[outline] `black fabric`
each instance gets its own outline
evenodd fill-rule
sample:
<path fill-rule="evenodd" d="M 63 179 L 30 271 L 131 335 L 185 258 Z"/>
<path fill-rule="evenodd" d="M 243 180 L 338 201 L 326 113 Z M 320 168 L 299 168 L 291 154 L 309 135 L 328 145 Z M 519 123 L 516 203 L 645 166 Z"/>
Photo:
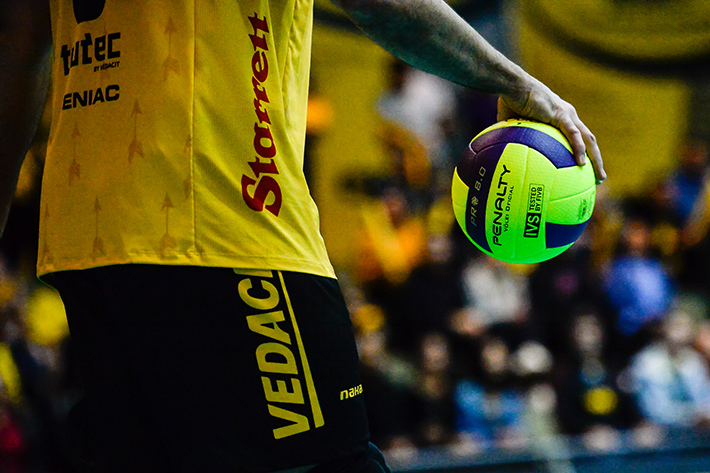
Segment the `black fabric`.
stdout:
<path fill-rule="evenodd" d="M 230 269 L 141 265 L 127 265 L 57 273 L 52 280 L 65 302 L 73 342 L 78 350 L 86 385 L 86 395 L 72 413 L 74 450 L 84 472 L 266 472 L 325 462 L 367 450 L 368 433 L 357 354 L 347 309 L 335 280 L 305 274 L 272 272 L 266 277 L 237 275 Z"/>
<path fill-rule="evenodd" d="M 92 21 L 100 17 L 105 7 L 105 0 L 73 0 L 73 7 L 75 18 L 77 23 Z"/>
<path fill-rule="evenodd" d="M 307 473 L 392 473 L 388 467 L 382 454 L 374 444 L 369 443 L 367 450 L 322 464 L 311 470 Z"/>

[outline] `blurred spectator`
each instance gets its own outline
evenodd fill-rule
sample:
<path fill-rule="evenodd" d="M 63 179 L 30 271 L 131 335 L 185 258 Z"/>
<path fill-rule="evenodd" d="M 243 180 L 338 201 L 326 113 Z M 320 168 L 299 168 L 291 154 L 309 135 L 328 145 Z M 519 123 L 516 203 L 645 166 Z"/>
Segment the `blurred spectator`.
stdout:
<path fill-rule="evenodd" d="M 657 424 L 670 427 L 703 426 L 707 428 L 710 417 L 710 373 L 704 358 L 692 347 L 697 331 L 696 323 L 686 311 L 677 309 L 669 313 L 662 325 L 658 337 L 635 356 L 629 368 L 632 389 L 641 411 L 645 417 Z"/>
<path fill-rule="evenodd" d="M 7 430 L 1 434 L 21 443 L 21 450 L 25 467 L 22 471 L 50 471 L 54 473 L 72 472 L 66 455 L 64 421 L 68 412 L 68 404 L 64 397 L 66 392 L 60 384 L 65 359 L 60 348 L 67 339 L 68 332 L 63 305 L 56 291 L 45 286 L 21 280 L 17 273 L 3 268 L 0 260 L 0 347 L 0 379 L 3 393 L 2 412 L 7 415 Z"/>
<path fill-rule="evenodd" d="M 705 179 L 695 204 L 686 221 L 682 231 L 683 252 L 680 256 L 683 262 L 681 270 L 678 275 L 678 279 L 683 288 L 694 292 L 710 300 L 710 286 L 707 282 L 710 278 L 710 235 L 708 231 L 710 227 L 710 179 Z M 706 162 L 708 153 L 706 144 L 704 145 Z"/>
<path fill-rule="evenodd" d="M 381 125 L 379 131 L 379 137 L 385 146 L 389 161 L 391 185 L 399 187 L 414 204 L 415 210 L 420 210 L 429 203 L 432 197 L 430 195 L 431 167 L 427 151 L 419 139 L 413 134 L 398 124 L 384 121 Z"/>
<path fill-rule="evenodd" d="M 400 288 L 393 289 L 393 297 L 397 298 L 396 307 L 390 311 L 388 320 L 390 337 L 393 349 L 412 357 L 420 357 L 422 340 L 433 332 L 443 334 L 447 332 L 452 314 L 463 306 L 463 292 L 460 282 L 460 273 L 457 262 L 453 260 L 453 243 L 447 234 L 429 234 L 427 238 L 427 249 L 424 261 L 413 269 L 410 275 Z"/>
<path fill-rule="evenodd" d="M 500 261 L 480 253 L 479 256 L 473 258 L 463 272 L 462 279 L 466 300 L 466 310 L 461 316 L 476 319 L 477 323 L 486 326 L 497 324 L 508 324 L 517 325 L 526 322 L 529 314 L 530 306 L 530 299 L 527 275 L 521 271 L 522 268 Z"/>
<path fill-rule="evenodd" d="M 54 472 L 67 472 L 71 469 L 66 449 L 65 421 L 69 411 L 69 407 L 77 399 L 65 390 L 77 388 L 62 384 L 66 361 L 62 350 L 69 334 L 64 306 L 58 293 L 55 289 L 42 285 L 37 285 L 32 289 L 25 306 L 21 330 L 10 342 L 13 355 L 19 368 L 24 395 L 38 428 L 37 446 L 42 450 L 41 459 L 46 468 Z"/>
<path fill-rule="evenodd" d="M 641 217 L 650 226 L 652 246 L 657 249 L 667 267 L 675 272 L 683 270 L 683 255 L 680 247 L 684 240 L 687 245 L 693 246 L 700 242 L 702 231 L 697 225 L 703 202 L 705 188 L 708 183 L 709 153 L 707 144 L 700 139 L 689 139 L 681 148 L 676 169 L 666 177 L 649 186 L 649 192 L 627 201 L 628 213 Z M 685 267 L 690 264 L 686 260 Z"/>
<path fill-rule="evenodd" d="M 681 242 L 681 230 L 684 220 L 678 207 L 678 188 L 669 179 L 660 179 L 655 184 L 650 186 L 649 191 L 642 196 L 626 201 L 627 214 L 637 216 L 648 224 L 650 233 L 650 245 L 658 254 L 662 262 L 671 272 L 675 273 L 681 263 L 679 256 L 679 250 Z"/>
<path fill-rule="evenodd" d="M 603 185 L 596 188 L 596 200 L 593 213 L 581 238 L 585 245 L 589 247 L 589 258 L 590 270 L 593 278 L 603 279 L 604 273 L 610 262 L 617 253 L 620 242 L 620 236 L 625 224 L 626 209 L 620 201 L 612 196 L 608 188 Z"/>
<path fill-rule="evenodd" d="M 384 314 L 379 306 L 369 303 L 357 289 L 345 290 L 355 330 L 362 370 L 363 394 L 370 419 L 370 430 L 373 440 L 385 451 L 396 447 L 400 452 L 411 452 L 414 447 L 412 436 L 414 429 L 413 417 L 417 376 L 416 366 L 409 360 L 395 355 L 389 350 L 386 331 Z"/>
<path fill-rule="evenodd" d="M 649 332 L 652 328 L 654 323 L 660 321 L 670 305 L 674 289 L 670 276 L 657 257 L 651 253 L 649 226 L 643 221 L 632 217 L 626 223 L 622 232 L 622 241 L 617 255 L 610 263 L 604 281 L 604 285 L 608 298 L 616 313 L 617 319 L 615 328 L 620 338 L 621 348 L 628 357 L 648 341 Z"/>
<path fill-rule="evenodd" d="M 681 222 L 687 221 L 699 198 L 708 179 L 708 168 L 710 156 L 710 152 L 706 143 L 698 139 L 690 139 L 682 146 L 677 169 L 666 179 L 665 183 L 668 188 L 667 192 L 675 214 Z"/>
<path fill-rule="evenodd" d="M 591 251 L 588 244 L 589 234 L 585 233 L 570 249 L 549 261 L 539 264 L 530 276 L 529 281 L 531 304 L 532 310 L 531 314 L 530 333 L 552 351 L 557 356 L 569 356 L 569 341 L 570 327 L 577 309 L 583 303 L 592 305 L 600 311 L 605 309 L 603 291 L 598 275 L 593 269 L 591 262 Z"/>
<path fill-rule="evenodd" d="M 29 462 L 27 457 L 28 451 L 26 437 L 15 414 L 13 412 L 12 404 L 2 387 L 0 387 L 0 471 L 4 473 L 26 473 Z"/>
<path fill-rule="evenodd" d="M 416 442 L 421 447 L 448 445 L 454 439 L 454 407 L 452 397 L 452 382 L 451 363 L 452 359 L 449 340 L 442 332 L 429 332 L 421 338 L 419 358 L 419 376 L 417 393 L 416 422 Z"/>
<path fill-rule="evenodd" d="M 423 220 L 412 213 L 405 195 L 399 187 L 388 187 L 376 204 L 363 206 L 361 214 L 363 223 L 361 233 L 356 242 L 359 246 L 356 264 L 356 278 L 361 283 L 371 299 L 384 307 L 387 312 L 392 305 L 390 290 L 403 284 L 409 276 L 414 268 L 421 264 L 426 253 L 426 228 Z"/>
<path fill-rule="evenodd" d="M 510 349 L 503 339 L 493 336 L 484 336 L 481 341 L 480 356 L 480 370 L 477 377 L 465 378 L 459 381 L 454 388 L 453 396 L 456 409 L 456 427 L 459 434 L 459 450 L 473 452 L 494 447 L 511 448 L 520 447 L 525 444 L 526 434 L 524 426 L 525 396 L 510 368 L 511 364 Z"/>
<path fill-rule="evenodd" d="M 377 111 L 385 121 L 395 124 L 412 133 L 422 142 L 431 162 L 436 166 L 442 159 L 439 151 L 445 148 L 446 138 L 446 130 L 456 114 L 456 102 L 455 87 L 452 83 L 414 68 L 398 60 L 393 60 L 390 70 L 390 87 L 383 92 L 377 104 Z"/>
<path fill-rule="evenodd" d="M 613 362 L 613 347 L 608 346 L 609 340 L 608 333 L 599 315 L 590 307 L 580 307 L 572 318 L 567 340 L 570 346 L 567 356 L 557 357 L 553 378 L 558 400 L 558 421 L 561 433 L 569 435 L 580 435 L 588 447 L 606 450 L 619 444 L 622 431 L 634 427 L 640 420 L 635 411 L 632 400 L 618 385 L 620 367 Z"/>

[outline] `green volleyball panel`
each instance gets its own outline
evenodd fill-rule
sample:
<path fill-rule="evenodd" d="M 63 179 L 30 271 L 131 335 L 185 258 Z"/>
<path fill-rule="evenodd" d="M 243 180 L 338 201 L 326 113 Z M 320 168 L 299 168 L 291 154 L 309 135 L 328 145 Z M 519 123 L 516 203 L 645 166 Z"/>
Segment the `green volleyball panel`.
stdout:
<path fill-rule="evenodd" d="M 557 256 L 563 252 L 571 246 L 571 244 L 567 245 L 568 246 L 546 249 L 542 250 L 534 254 L 529 254 L 524 256 L 520 256 L 513 260 L 507 262 L 519 264 L 534 264 L 542 262 L 550 259 Z"/>
<path fill-rule="evenodd" d="M 468 197 L 468 191 L 469 189 L 459 176 L 457 168 L 455 170 L 453 176 L 451 189 L 453 209 L 456 220 L 462 229 L 466 228 L 465 218 L 466 220 L 466 204 Z"/>
<path fill-rule="evenodd" d="M 517 243 L 517 220 L 521 205 L 525 198 L 524 181 L 528 166 L 528 158 L 529 148 L 523 145 L 512 143 L 506 146 L 495 169 L 488 195 L 486 211 L 486 230 L 487 242 L 492 253 L 499 259 L 508 260 L 515 256 Z"/>
<path fill-rule="evenodd" d="M 550 196 L 551 200 L 561 199 L 576 195 L 595 187 L 595 178 L 592 165 L 588 164 L 584 166 L 576 165 L 557 169 L 555 173 L 554 187 Z"/>
<path fill-rule="evenodd" d="M 552 223 L 568 225 L 576 225 L 588 221 L 592 214 L 595 202 L 596 189 L 593 187 L 577 195 L 550 201 L 547 208 L 547 221 Z"/>
<path fill-rule="evenodd" d="M 524 198 L 518 209 L 516 235 L 516 262 L 535 262 L 539 260 L 540 254 L 546 250 L 545 237 L 545 231 L 546 213 L 552 185 L 557 169 L 545 156 L 533 149 L 529 149 L 527 171 L 525 176 L 523 194 Z"/>

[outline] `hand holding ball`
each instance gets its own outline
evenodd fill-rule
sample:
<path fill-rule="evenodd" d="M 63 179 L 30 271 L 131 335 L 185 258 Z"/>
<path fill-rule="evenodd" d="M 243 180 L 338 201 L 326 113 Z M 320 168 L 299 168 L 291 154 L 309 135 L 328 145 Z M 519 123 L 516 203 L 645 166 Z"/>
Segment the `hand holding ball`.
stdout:
<path fill-rule="evenodd" d="M 473 139 L 454 172 L 452 187 L 452 200 L 456 219 L 467 237 L 483 252 L 497 259 L 512 263 L 538 263 L 559 255 L 571 246 L 582 234 L 592 213 L 596 195 L 594 170 L 590 164 L 583 166 L 577 165 L 567 140 L 559 130 L 546 124 L 524 120 L 508 120 L 493 125 L 480 133 Z"/>

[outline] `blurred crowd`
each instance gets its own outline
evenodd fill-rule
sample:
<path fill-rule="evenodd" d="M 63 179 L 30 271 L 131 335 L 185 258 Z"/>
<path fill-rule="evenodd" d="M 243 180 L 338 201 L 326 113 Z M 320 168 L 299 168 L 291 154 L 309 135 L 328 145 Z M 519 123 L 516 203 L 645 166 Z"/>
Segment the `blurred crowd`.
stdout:
<path fill-rule="evenodd" d="M 350 268 L 341 270 L 340 282 L 348 302 L 362 360 L 364 392 L 374 441 L 394 459 L 415 458 L 423 447 L 442 447 L 457 455 L 471 455 L 491 449 L 517 449 L 535 446 L 559 435 L 579 438 L 588 448 L 601 452 L 614 451 L 624 443 L 653 448 L 676 429 L 710 431 L 710 154 L 707 140 L 690 136 L 678 150 L 676 170 L 652 183 L 643 198 L 616 198 L 606 185 L 599 186 L 594 214 L 579 242 L 559 257 L 537 265 L 509 265 L 487 257 L 474 248 L 455 224 L 450 199 L 451 174 L 461 152 L 474 134 L 496 121 L 496 98 L 457 87 L 395 61 L 391 70 L 391 82 L 376 105 L 381 119 L 380 138 L 391 164 L 388 175 L 362 179 L 350 191 L 364 193 L 359 234 L 353 240 L 358 255 Z M 0 244 L 0 472 L 72 472 L 66 458 L 66 414 L 81 393 L 61 302 L 55 292 L 35 280 L 39 180 L 43 153 L 41 129 L 39 143 L 30 151 L 6 234 Z M 316 126 L 309 135 L 308 153 L 317 152 L 317 137 L 328 131 Z M 313 109 L 328 110 L 321 97 L 314 97 Z"/>
<path fill-rule="evenodd" d="M 589 449 L 605 452 L 627 446 L 650 447 L 659 445 L 678 428 L 709 432 L 710 426 L 710 155 L 707 140 L 690 135 L 678 150 L 676 169 L 648 185 L 648 192 L 638 198 L 616 198 L 606 185 L 598 186 L 595 211 L 581 239 L 561 256 L 537 265 L 510 265 L 483 255 L 467 240 L 452 217 L 449 182 L 458 156 L 475 133 L 495 122 L 496 100 L 449 84 L 396 62 L 392 70 L 392 85 L 377 104 L 383 123 L 383 139 L 393 162 L 392 173 L 369 187 L 373 202 L 363 206 L 356 270 L 341 279 L 349 302 L 362 357 L 365 390 L 374 438 L 393 458 L 408 459 L 422 448 L 436 446 L 450 449 L 452 454 L 468 455 L 488 449 L 533 447 L 559 435 L 577 437 Z"/>

